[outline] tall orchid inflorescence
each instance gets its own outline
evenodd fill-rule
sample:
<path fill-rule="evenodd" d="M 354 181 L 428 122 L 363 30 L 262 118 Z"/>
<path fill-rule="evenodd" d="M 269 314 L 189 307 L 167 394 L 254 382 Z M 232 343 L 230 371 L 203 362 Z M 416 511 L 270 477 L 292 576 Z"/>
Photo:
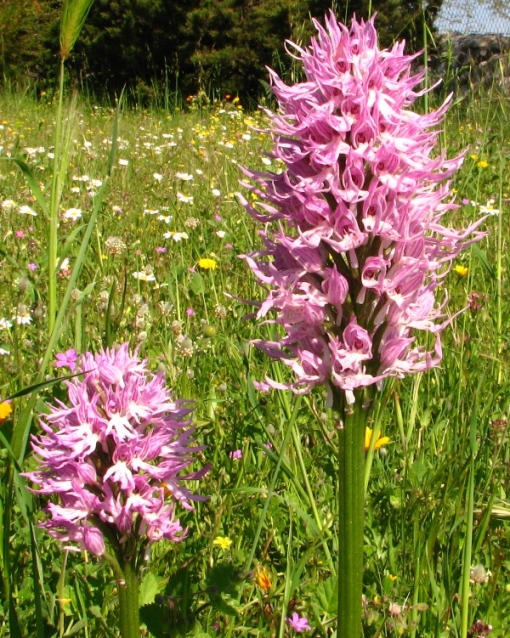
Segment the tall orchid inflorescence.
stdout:
<path fill-rule="evenodd" d="M 273 91 L 279 101 L 280 113 L 270 113 L 274 145 L 272 157 L 285 165 L 281 174 L 242 169 L 254 183 L 243 184 L 254 193 L 256 202 L 251 204 L 240 194 L 241 203 L 258 222 L 278 222 L 277 227 L 259 232 L 267 248 L 244 257 L 260 281 L 271 288 L 257 315 L 264 319 L 272 310 L 286 334 L 278 341 L 255 341 L 260 350 L 286 363 L 294 372 L 296 380 L 286 386 L 272 381 L 272 386 L 304 393 L 317 384 L 328 386 L 331 401 L 334 388 L 344 391 L 347 402 L 354 402 L 354 391 L 392 376 L 399 377 L 436 366 L 442 358 L 440 332 L 447 322 L 442 319 L 442 304 L 436 304 L 435 293 L 455 257 L 466 246 L 484 236 L 475 230 L 480 221 L 459 232 L 441 224 L 444 214 L 455 208 L 447 180 L 462 164 L 462 156 L 448 161 L 444 154 L 431 157 L 438 131 L 431 129 L 442 121 L 450 100 L 434 113 L 420 115 L 408 109 L 419 94 L 413 90 L 425 76 L 411 74 L 412 56 L 403 55 L 403 41 L 389 50 L 379 50 L 373 18 L 366 22 L 353 20 L 350 30 L 337 22 L 332 11 L 326 19 L 326 29 L 314 20 L 318 35 L 306 50 L 294 45 L 302 62 L 307 81 L 288 87 L 271 71 Z M 436 343 L 431 351 L 415 343 L 414 330 L 434 333 Z"/>
<path fill-rule="evenodd" d="M 140 539 L 144 547 L 162 538 L 178 542 L 187 534 L 173 514 L 176 501 L 188 509 L 194 509 L 189 501 L 203 498 L 192 494 L 182 485 L 184 480 L 201 478 L 207 468 L 183 476 L 183 472 L 191 463 L 193 453 L 204 448 L 192 445 L 193 430 L 188 417 L 192 410 L 188 402 L 173 399 L 165 386 L 163 373 L 155 375 L 147 370 L 145 361 L 129 353 L 128 343 L 94 355 L 87 353 L 82 356 L 79 367 L 80 377 L 66 382 L 70 406 L 60 403 L 50 406 L 50 413 L 40 421 L 44 434 L 33 437 L 32 443 L 39 465 L 37 470 L 24 474 L 38 486 L 36 493 L 57 496 L 59 503 L 50 502 L 47 508 L 48 518 L 42 525 L 54 537 L 97 555 L 105 553 L 105 536 L 118 554 L 124 546 L 131 555 Z"/>

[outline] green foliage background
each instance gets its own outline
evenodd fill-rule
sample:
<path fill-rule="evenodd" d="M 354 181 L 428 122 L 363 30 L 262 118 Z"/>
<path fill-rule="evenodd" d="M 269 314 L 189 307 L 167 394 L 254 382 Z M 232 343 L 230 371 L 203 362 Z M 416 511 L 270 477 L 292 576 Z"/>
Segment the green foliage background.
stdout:
<path fill-rule="evenodd" d="M 313 30 L 310 17 L 321 18 L 332 7 L 340 19 L 348 21 L 352 15 L 365 18 L 371 11 L 378 11 L 377 23 L 382 44 L 389 47 L 395 39 L 406 39 L 409 51 L 419 50 L 423 44 L 423 19 L 432 30 L 432 20 L 443 0 L 428 1 L 424 14 L 420 1 L 388 0 L 343 0 L 99 0 L 95 0 L 81 38 L 72 55 L 69 66 L 73 82 L 96 99 L 118 94 L 124 85 L 140 101 L 154 101 L 155 93 L 164 86 L 167 92 L 192 95 L 203 89 L 208 95 L 229 93 L 247 100 L 257 100 L 267 77 L 267 64 L 286 77 L 293 75 L 292 59 L 286 54 L 284 42 L 288 38 L 306 45 Z M 35 87 L 39 91 L 46 91 L 54 85 L 61 0 L 0 0 L 0 66 L 4 84 Z"/>

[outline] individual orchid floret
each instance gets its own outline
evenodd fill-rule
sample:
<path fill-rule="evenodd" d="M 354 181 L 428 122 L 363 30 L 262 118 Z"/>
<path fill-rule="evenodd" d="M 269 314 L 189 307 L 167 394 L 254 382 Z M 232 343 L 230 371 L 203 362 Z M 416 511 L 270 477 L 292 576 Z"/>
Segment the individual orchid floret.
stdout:
<path fill-rule="evenodd" d="M 194 444 L 190 416 L 192 408 L 189 402 L 174 399 L 165 385 L 164 375 L 151 373 L 137 355 L 129 352 L 128 343 L 95 354 L 85 353 L 77 363 L 76 374 L 82 374 L 66 382 L 69 406 L 59 401 L 49 407 L 49 414 L 40 418 L 43 434 L 32 437 L 32 445 L 38 465 L 37 469 L 24 475 L 38 486 L 33 492 L 54 497 L 47 507 L 48 519 L 41 525 L 53 536 L 66 543 L 71 543 L 70 549 L 85 549 L 96 555 L 104 554 L 107 539 L 117 551 L 130 541 L 142 541 L 149 544 L 163 538 L 179 542 L 186 534 L 175 514 L 176 503 L 193 510 L 192 501 L 204 498 L 192 494 L 185 486 L 186 481 L 200 479 L 208 468 L 186 473 L 194 454 L 204 448 Z"/>
<path fill-rule="evenodd" d="M 250 181 L 242 184 L 257 196 L 252 204 L 241 194 L 238 198 L 252 217 L 266 226 L 259 233 L 265 245 L 263 249 L 243 256 L 261 284 L 269 288 L 267 298 L 259 304 L 258 317 L 281 327 L 279 340 L 254 342 L 262 350 L 292 368 L 296 380 L 286 385 L 270 381 L 273 386 L 307 393 L 314 385 L 327 385 L 331 402 L 335 390 L 343 391 L 348 402 L 353 402 L 355 389 L 437 366 L 441 359 L 440 332 L 448 323 L 443 311 L 445 300 L 437 302 L 435 293 L 460 251 L 485 235 L 477 230 L 481 220 L 460 231 L 445 225 L 444 218 L 455 206 L 448 180 L 461 165 L 463 156 L 448 160 L 443 153 L 434 154 L 438 128 L 450 104 L 450 97 L 437 111 L 422 115 L 409 110 L 420 93 L 414 90 L 424 77 L 423 71 L 413 76 L 411 66 L 414 56 L 403 55 L 404 43 L 396 43 L 391 50 L 379 50 L 373 19 L 352 22 L 350 29 L 338 23 L 332 11 L 323 26 L 314 20 L 318 34 L 306 49 L 289 42 L 301 62 L 306 80 L 289 87 L 271 70 L 272 89 L 280 105 L 277 113 L 268 112 L 274 144 L 271 158 L 280 160 L 285 169 L 280 173 L 242 169 Z M 416 344 L 416 331 L 432 332 L 435 342 L 431 350 Z"/>

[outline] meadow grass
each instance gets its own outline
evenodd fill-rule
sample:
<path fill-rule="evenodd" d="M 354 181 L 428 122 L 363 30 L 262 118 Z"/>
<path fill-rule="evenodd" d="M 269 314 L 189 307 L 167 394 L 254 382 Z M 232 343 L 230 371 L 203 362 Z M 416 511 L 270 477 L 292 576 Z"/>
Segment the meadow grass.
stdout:
<path fill-rule="evenodd" d="M 240 103 L 231 99 L 204 106 L 197 99 L 186 112 L 123 110 L 118 118 L 117 150 L 80 275 L 67 307 L 55 352 L 90 351 L 127 341 L 150 361 L 150 368 L 164 370 L 176 396 L 194 399 L 198 440 L 208 446 L 202 455 L 213 466 L 198 488 L 209 500 L 179 514 L 190 535 L 178 545 L 163 541 L 152 546 L 152 569 L 144 574 L 141 586 L 142 619 L 154 636 L 284 636 L 293 633 L 284 620 L 295 611 L 308 617 L 314 636 L 332 635 L 336 610 L 336 426 L 326 415 L 321 391 L 298 398 L 286 392 L 259 392 L 252 383 L 270 377 L 283 380 L 288 373 L 249 345 L 252 338 L 267 338 L 275 327 L 256 324 L 243 300 L 264 297 L 240 256 L 260 245 L 256 227 L 236 199 L 241 174 L 237 165 L 279 168 L 266 154 L 272 145 L 262 112 L 246 113 Z M 510 619 L 508 437 L 509 388 L 508 367 L 508 208 L 509 106 L 506 98 L 493 91 L 457 102 L 448 114 L 440 142 L 450 158 L 467 148 L 466 161 L 452 184 L 461 207 L 450 215 L 456 228 L 488 211 L 486 240 L 464 253 L 444 282 L 447 316 L 467 307 L 443 336 L 444 359 L 439 369 L 387 384 L 371 426 L 391 440 L 381 449 L 371 450 L 365 526 L 364 636 L 462 637 L 478 619 L 493 626 L 492 637 L 506 637 Z M 55 105 L 12 94 L 0 96 L 0 252 L 2 279 L 0 290 L 0 382 L 2 399 L 41 381 L 63 376 L 63 370 L 41 366 L 48 345 L 48 222 L 16 158 L 26 163 L 43 197 L 51 188 L 55 117 Z M 0 501 L 2 518 L 0 565 L 4 590 L 11 594 L 11 611 L 5 597 L 0 608 L 0 636 L 116 636 L 116 582 L 106 563 L 81 553 L 67 552 L 29 521 L 41 519 L 42 498 L 28 496 L 17 473 L 14 494 L 8 493 L 5 472 Z M 117 111 L 78 102 L 70 138 L 68 164 L 59 205 L 57 307 L 61 302 L 106 173 Z M 65 397 L 65 386 L 57 383 L 13 400 L 13 415 L 2 424 L 2 459 L 6 467 L 16 421 L 31 400 L 37 412 L 45 412 L 45 401 Z M 21 460 L 24 470 L 34 465 L 29 454 Z M 220 536 L 233 542 L 213 543 Z"/>

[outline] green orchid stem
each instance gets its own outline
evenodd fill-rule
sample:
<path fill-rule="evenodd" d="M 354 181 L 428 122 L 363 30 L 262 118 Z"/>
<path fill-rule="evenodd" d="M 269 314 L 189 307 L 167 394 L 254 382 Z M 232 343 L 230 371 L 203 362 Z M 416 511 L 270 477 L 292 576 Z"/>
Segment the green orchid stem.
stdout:
<path fill-rule="evenodd" d="M 338 578 L 338 607 L 337 636 L 345 636 L 351 638 L 358 638 L 362 631 L 363 544 L 364 536 L 364 476 L 365 466 L 364 435 L 368 409 L 363 407 L 363 394 L 358 391 L 354 405 L 343 406 L 343 426 L 339 431 L 338 503 L 339 509 L 338 553 L 339 557 Z"/>
<path fill-rule="evenodd" d="M 123 573 L 123 578 L 119 583 L 119 594 L 120 630 L 122 638 L 140 638 L 139 598 L 139 587 L 134 556 L 130 561 L 119 562 L 119 566 Z"/>

